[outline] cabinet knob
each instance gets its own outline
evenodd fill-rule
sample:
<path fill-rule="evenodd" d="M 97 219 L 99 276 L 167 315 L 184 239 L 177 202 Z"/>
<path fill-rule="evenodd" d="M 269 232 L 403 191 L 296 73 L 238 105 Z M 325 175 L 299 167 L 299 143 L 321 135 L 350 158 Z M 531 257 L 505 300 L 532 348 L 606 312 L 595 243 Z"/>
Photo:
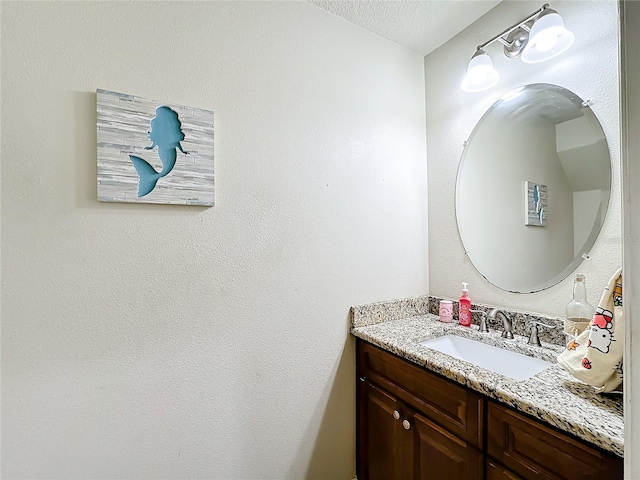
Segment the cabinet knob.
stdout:
<path fill-rule="evenodd" d="M 393 418 L 397 420 L 398 419 L 400 418 L 400 414 L 399 411 L 395 410 L 394 409 L 393 415 L 392 413 Z"/>
<path fill-rule="evenodd" d="M 407 430 L 409 430 L 411 427 L 411 425 L 409 421 L 407 420 L 403 420 L 402 424 L 404 429 Z"/>

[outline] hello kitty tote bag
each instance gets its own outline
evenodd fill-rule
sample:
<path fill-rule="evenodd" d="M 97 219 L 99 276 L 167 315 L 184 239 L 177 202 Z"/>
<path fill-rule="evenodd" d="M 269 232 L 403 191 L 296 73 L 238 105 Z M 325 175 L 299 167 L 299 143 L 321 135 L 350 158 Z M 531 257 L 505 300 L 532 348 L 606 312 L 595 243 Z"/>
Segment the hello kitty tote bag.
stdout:
<path fill-rule="evenodd" d="M 612 392 L 622 383 L 623 375 L 622 368 L 624 344 L 624 326 L 622 300 L 622 269 L 620 268 L 612 277 L 602 295 L 594 316 L 586 330 L 573 340 L 568 343 L 565 350 L 557 357 L 558 363 L 578 379 L 595 387 L 599 393 Z"/>

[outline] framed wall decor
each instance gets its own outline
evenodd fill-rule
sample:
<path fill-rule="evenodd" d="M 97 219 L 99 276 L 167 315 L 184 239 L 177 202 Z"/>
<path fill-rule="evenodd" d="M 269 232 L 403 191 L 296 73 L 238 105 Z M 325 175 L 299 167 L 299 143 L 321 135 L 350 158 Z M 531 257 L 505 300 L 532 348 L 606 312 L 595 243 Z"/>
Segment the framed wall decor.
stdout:
<path fill-rule="evenodd" d="M 525 207 L 525 226 L 546 226 L 547 222 L 547 186 L 545 185 L 530 181 L 524 181 Z"/>
<path fill-rule="evenodd" d="M 214 136 L 213 111 L 151 100 L 136 96 L 98 89 L 97 94 L 97 163 L 98 201 L 110 202 L 147 203 L 214 206 Z"/>

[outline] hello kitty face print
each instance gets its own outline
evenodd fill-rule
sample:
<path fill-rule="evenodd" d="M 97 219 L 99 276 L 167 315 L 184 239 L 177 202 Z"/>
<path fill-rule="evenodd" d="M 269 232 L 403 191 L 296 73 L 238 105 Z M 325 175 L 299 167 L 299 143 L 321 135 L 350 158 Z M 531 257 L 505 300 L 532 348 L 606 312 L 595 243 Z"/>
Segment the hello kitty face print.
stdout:
<path fill-rule="evenodd" d="M 610 344 L 615 340 L 613 339 L 612 326 L 613 314 L 611 311 L 598 307 L 594 316 L 588 341 L 587 346 L 596 349 L 605 354 L 609 353 Z"/>

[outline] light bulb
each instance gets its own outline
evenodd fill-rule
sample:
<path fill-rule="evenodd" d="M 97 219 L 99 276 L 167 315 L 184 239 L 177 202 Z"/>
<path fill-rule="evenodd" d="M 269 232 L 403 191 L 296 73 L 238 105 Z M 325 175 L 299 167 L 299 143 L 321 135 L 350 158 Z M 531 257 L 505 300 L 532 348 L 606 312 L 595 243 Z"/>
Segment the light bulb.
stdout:
<path fill-rule="evenodd" d="M 492 60 L 487 53 L 482 50 L 478 50 L 471 59 L 468 65 L 467 72 L 461 86 L 462 90 L 468 92 L 476 92 L 485 90 L 491 87 L 497 83 L 500 77 L 499 73 L 494 69 Z"/>
<path fill-rule="evenodd" d="M 558 38 L 555 34 L 546 38 L 541 39 L 535 46 L 536 49 L 540 52 L 545 52 L 552 49 L 557 44 Z"/>

